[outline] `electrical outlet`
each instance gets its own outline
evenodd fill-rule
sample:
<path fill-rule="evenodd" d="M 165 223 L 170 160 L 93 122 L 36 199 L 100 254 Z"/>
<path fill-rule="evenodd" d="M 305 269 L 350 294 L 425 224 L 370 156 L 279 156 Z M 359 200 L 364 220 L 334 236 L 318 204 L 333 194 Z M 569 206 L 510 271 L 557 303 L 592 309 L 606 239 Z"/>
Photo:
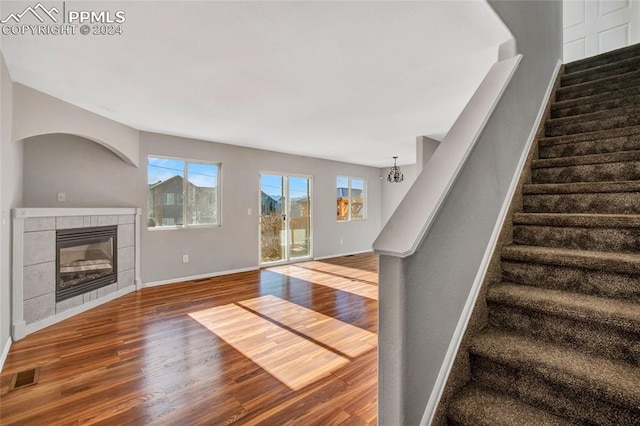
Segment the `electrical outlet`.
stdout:
<path fill-rule="evenodd" d="M 251 216 L 252 214 L 252 209 L 250 208 L 248 208 L 247 212 L 248 216 Z"/>
<path fill-rule="evenodd" d="M 185 253 L 182 257 L 183 264 L 184 263 L 188 263 L 189 261 L 189 256 L 186 254 Z"/>
<path fill-rule="evenodd" d="M 62 202 L 66 201 L 66 194 L 61 192 L 57 193 L 57 200 L 58 202 Z"/>
<path fill-rule="evenodd" d="M 341 246 L 343 244 L 343 240 L 341 237 L 340 242 Z"/>

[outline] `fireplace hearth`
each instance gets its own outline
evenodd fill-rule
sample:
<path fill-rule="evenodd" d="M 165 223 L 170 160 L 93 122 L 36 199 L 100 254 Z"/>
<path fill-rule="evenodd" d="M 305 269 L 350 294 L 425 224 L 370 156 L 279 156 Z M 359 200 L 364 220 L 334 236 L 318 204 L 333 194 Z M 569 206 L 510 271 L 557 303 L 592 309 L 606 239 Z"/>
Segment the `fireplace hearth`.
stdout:
<path fill-rule="evenodd" d="M 56 303 L 111 284 L 117 282 L 117 226 L 103 226 L 56 230 L 56 237 Z"/>

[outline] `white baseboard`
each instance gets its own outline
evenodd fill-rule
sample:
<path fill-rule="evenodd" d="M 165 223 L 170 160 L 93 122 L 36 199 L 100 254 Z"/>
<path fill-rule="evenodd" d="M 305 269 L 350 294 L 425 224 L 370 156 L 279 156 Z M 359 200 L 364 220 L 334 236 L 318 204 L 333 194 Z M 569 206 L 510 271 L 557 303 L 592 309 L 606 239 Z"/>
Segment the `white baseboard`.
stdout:
<path fill-rule="evenodd" d="M 12 340 L 10 336 L 5 343 L 2 353 L 0 356 L 0 371 L 2 371 L 12 343 Z"/>
<path fill-rule="evenodd" d="M 159 286 L 178 283 L 188 281 L 197 280 L 238 273 L 258 270 L 260 267 L 256 266 L 254 267 L 250 267 L 232 270 L 229 270 L 212 273 L 182 277 L 165 280 L 146 283 L 143 283 L 141 287 L 143 288 Z M 317 257 L 310 259 L 301 260 L 301 261 L 316 260 L 321 260 L 352 255 L 367 253 L 371 253 L 372 249 L 360 251 Z"/>
<path fill-rule="evenodd" d="M 237 269 L 205 274 L 182 277 L 166 280 L 144 283 L 142 284 L 142 288 L 159 286 L 178 283 L 186 281 L 198 280 L 220 276 L 233 274 L 238 273 L 258 270 L 260 268 L 256 267 L 252 267 Z"/>
<path fill-rule="evenodd" d="M 368 253 L 373 253 L 373 249 L 369 249 L 369 250 L 358 251 L 339 254 L 328 255 L 326 256 L 314 257 L 313 260 L 325 260 L 327 259 L 341 257 L 354 255 Z"/>
<path fill-rule="evenodd" d="M 541 123 L 563 61 L 559 60 L 553 73 L 552 78 L 547 88 L 543 102 L 539 110 L 534 124 L 520 158 L 499 214 L 497 222 L 494 228 L 475 279 L 449 346 L 426 407 L 420 425 L 430 425 L 443 393 L 460 346 L 465 333 L 483 282 L 487 273 L 490 261 L 497 244 L 499 236 L 506 220 L 510 205 L 516 190 L 530 151 Z"/>

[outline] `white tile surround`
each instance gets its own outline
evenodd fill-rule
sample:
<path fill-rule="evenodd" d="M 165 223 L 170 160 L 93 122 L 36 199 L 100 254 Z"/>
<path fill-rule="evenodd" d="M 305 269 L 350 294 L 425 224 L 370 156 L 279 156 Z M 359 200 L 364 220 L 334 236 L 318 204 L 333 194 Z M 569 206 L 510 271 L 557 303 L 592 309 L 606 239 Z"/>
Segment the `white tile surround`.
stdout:
<path fill-rule="evenodd" d="M 128 293 L 141 288 L 140 271 L 140 221 L 141 209 L 137 208 L 19 208 L 13 210 L 12 336 L 15 342 L 29 334 Z M 55 267 L 56 253 L 56 229 L 117 225 L 118 273 L 117 282 L 93 291 L 67 299 L 61 302 L 55 302 L 56 277 Z"/>

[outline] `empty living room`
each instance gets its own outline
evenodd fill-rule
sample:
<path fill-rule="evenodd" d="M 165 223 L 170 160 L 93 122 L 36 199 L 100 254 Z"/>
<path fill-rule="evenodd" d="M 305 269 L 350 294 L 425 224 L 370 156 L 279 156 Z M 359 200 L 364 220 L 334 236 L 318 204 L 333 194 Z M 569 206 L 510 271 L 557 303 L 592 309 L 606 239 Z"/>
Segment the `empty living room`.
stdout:
<path fill-rule="evenodd" d="M 314 1 L 0 1 L 0 425 L 229 425 L 640 425 L 640 283 L 640 124 L 638 102 L 640 82 L 640 0 Z"/>

